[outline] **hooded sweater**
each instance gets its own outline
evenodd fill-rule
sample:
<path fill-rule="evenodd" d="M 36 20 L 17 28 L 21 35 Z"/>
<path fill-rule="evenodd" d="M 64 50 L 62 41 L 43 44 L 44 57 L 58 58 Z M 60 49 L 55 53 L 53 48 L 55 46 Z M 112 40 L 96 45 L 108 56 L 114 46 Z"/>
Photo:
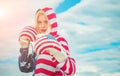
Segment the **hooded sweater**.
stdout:
<path fill-rule="evenodd" d="M 60 35 L 58 35 L 57 30 L 57 26 L 58 26 L 56 18 L 56 15 L 52 8 L 51 8 L 45 7 L 47 8 L 40 9 L 44 11 L 47 16 L 48 19 L 51 26 L 51 30 L 50 35 L 52 35 L 60 45 L 61 47 L 64 51 L 68 57 L 65 61 L 61 62 L 58 62 L 54 57 L 49 54 L 50 53 L 45 52 L 41 54 L 41 53 L 39 54 L 37 59 L 36 62 L 36 67 L 34 71 L 34 75 L 37 76 L 72 76 L 74 75 L 76 71 L 75 60 L 74 58 L 70 57 L 68 44 L 66 39 Z M 22 34 L 20 34 L 20 38 L 22 36 L 27 36 L 32 42 L 37 40 L 37 33 L 35 29 L 33 28 L 35 27 L 30 26 L 26 28 L 29 30 L 25 31 L 27 30 L 23 30 Z M 33 46 L 36 47 L 36 46 L 37 45 Z M 38 52 L 37 50 L 36 53 Z"/>

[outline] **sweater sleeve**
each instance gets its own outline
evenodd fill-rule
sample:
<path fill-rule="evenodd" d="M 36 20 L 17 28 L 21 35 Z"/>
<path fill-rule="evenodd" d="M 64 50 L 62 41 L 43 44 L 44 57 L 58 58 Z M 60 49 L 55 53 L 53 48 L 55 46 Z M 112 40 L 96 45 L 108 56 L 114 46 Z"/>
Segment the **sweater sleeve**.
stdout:
<path fill-rule="evenodd" d="M 68 57 L 64 62 L 60 63 L 57 64 L 57 67 L 61 69 L 66 75 L 70 75 L 71 76 L 75 74 L 76 70 L 76 68 L 75 63 L 76 63 L 74 58 L 70 57 L 68 44 L 65 38 L 64 38 L 60 36 L 56 37 L 59 43 L 61 44 L 62 48 L 68 56 Z"/>
<path fill-rule="evenodd" d="M 21 37 L 25 37 L 29 39 L 29 40 L 33 42 L 34 41 L 36 40 L 37 31 L 36 30 L 33 26 L 25 26 L 27 27 L 23 28 L 19 35 L 19 40 L 18 38 L 19 42 Z"/>

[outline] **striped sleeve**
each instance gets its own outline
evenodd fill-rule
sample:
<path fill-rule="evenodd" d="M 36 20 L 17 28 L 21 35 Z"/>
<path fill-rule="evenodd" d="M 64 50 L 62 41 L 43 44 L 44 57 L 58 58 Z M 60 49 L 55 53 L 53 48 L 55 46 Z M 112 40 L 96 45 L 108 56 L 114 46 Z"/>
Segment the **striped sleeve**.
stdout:
<path fill-rule="evenodd" d="M 37 32 L 34 27 L 30 26 L 26 26 L 20 33 L 19 37 L 19 41 L 21 37 L 24 36 L 29 38 L 31 42 L 32 41 L 35 41 L 36 39 Z"/>
<path fill-rule="evenodd" d="M 43 53 L 47 50 L 54 50 L 61 51 L 60 44 L 59 45 L 58 41 L 52 39 L 48 39 L 47 36 L 43 36 L 38 38 L 37 38 L 35 42 L 34 48 L 35 48 L 37 54 L 39 55 Z"/>
<path fill-rule="evenodd" d="M 71 76 L 75 74 L 76 70 L 75 61 L 73 57 L 72 59 L 69 55 L 69 49 L 68 44 L 65 38 L 64 38 L 60 36 L 59 36 L 55 38 L 59 41 L 57 42 L 60 42 L 61 45 L 64 50 L 68 56 L 68 58 L 63 62 L 58 64 L 57 67 L 59 68 L 64 72 L 65 72 L 66 75 L 70 75 Z"/>
<path fill-rule="evenodd" d="M 69 49 L 68 44 L 66 40 L 66 39 L 59 35 L 56 37 L 57 40 L 61 45 L 64 52 L 68 55 L 69 55 Z"/>
<path fill-rule="evenodd" d="M 35 76 L 53 76 L 55 72 L 55 68 L 56 68 L 53 63 L 52 58 L 54 58 L 50 55 L 46 54 L 42 54 L 38 56 L 36 63 L 36 67 L 34 71 Z"/>

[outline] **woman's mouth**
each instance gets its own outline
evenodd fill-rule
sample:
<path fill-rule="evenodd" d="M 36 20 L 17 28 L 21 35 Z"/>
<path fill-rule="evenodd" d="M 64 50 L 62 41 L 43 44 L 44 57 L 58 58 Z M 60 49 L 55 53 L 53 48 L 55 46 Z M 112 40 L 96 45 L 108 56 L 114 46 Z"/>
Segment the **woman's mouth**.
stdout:
<path fill-rule="evenodd" d="M 43 33 L 47 31 L 47 29 L 41 29 L 42 34 Z"/>

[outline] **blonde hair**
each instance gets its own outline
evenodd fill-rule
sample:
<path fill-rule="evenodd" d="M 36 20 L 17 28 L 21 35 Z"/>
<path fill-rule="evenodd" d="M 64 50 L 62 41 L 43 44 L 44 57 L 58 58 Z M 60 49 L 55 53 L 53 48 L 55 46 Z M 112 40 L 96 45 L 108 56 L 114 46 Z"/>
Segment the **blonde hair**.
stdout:
<path fill-rule="evenodd" d="M 37 26 L 37 21 L 39 16 L 41 15 L 45 15 L 45 12 L 43 10 L 39 10 L 36 12 L 35 19 L 35 23 Z"/>
<path fill-rule="evenodd" d="M 39 29 L 38 28 L 38 21 L 37 23 L 39 16 L 46 15 L 46 18 L 47 16 L 43 10 L 39 9 L 38 9 L 35 16 L 35 28 L 37 31 L 37 33 Z M 50 25 L 50 21 L 49 23 L 48 17 L 47 19 L 49 25 Z M 49 31 L 48 29 L 47 31 Z M 52 27 L 50 27 L 50 28 L 51 28 Z"/>

